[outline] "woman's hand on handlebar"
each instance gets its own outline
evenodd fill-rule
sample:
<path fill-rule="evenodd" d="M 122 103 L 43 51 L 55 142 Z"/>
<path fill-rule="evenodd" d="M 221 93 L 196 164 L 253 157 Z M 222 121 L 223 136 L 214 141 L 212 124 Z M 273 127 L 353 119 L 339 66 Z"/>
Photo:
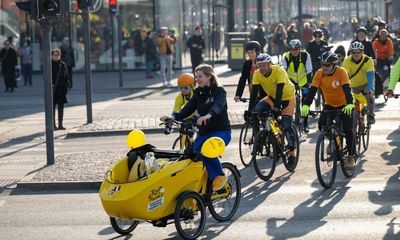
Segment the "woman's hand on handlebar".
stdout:
<path fill-rule="evenodd" d="M 160 119 L 160 121 L 165 122 L 170 119 L 174 120 L 175 118 L 172 116 L 161 116 Z"/>
<path fill-rule="evenodd" d="M 199 117 L 197 120 L 197 125 L 201 126 L 205 125 L 204 126 L 207 124 L 207 120 L 211 118 L 211 116 L 212 115 L 208 114 L 207 115 Z"/>

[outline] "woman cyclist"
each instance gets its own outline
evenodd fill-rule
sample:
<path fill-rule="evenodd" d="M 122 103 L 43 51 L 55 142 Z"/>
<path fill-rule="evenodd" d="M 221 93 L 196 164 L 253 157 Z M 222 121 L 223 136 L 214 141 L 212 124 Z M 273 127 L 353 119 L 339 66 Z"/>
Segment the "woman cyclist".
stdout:
<path fill-rule="evenodd" d="M 216 75 L 212 67 L 206 64 L 201 64 L 195 68 L 196 80 L 198 86 L 194 91 L 194 95 L 184 107 L 180 111 L 175 113 L 171 116 L 163 116 L 159 119 L 164 122 L 169 118 L 181 120 L 189 116 L 196 111 L 198 116 L 197 123 L 199 127 L 199 131 L 194 142 L 194 149 L 196 152 L 200 152 L 203 143 L 211 137 L 219 137 L 224 140 L 226 146 L 231 141 L 231 132 L 227 109 L 226 92 L 223 87 L 219 86 Z M 221 189 L 224 185 L 227 179 L 223 172 L 221 163 L 218 158 L 207 158 L 203 156 L 203 161 L 208 172 L 209 180 L 213 180 L 213 190 L 215 191 Z"/>
<path fill-rule="evenodd" d="M 246 53 L 248 57 L 248 61 L 247 59 L 243 64 L 240 78 L 237 87 L 234 99 L 237 103 L 243 94 L 246 83 L 247 81 L 249 92 L 249 94 L 251 94 L 252 78 L 253 74 L 258 68 L 257 64 L 256 63 L 256 57 L 260 54 L 261 48 L 260 44 L 256 41 L 251 41 L 246 44 Z M 262 89 L 259 93 L 259 97 L 261 98 L 266 96 L 265 92 Z"/>

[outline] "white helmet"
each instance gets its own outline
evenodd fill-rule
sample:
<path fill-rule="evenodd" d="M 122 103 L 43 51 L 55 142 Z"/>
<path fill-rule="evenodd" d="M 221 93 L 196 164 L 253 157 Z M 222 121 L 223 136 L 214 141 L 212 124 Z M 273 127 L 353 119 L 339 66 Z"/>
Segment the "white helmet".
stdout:
<path fill-rule="evenodd" d="M 350 44 L 350 46 L 349 51 L 358 50 L 362 50 L 362 51 L 364 50 L 364 46 L 361 42 L 357 41 L 356 41 Z"/>
<path fill-rule="evenodd" d="M 289 47 L 292 49 L 296 49 L 301 47 L 301 41 L 298 39 L 292 39 L 289 43 Z"/>
<path fill-rule="evenodd" d="M 271 63 L 272 61 L 271 57 L 270 55 L 265 53 L 262 53 L 258 55 L 256 59 L 256 63 L 258 64 L 259 63 L 264 63 L 262 62 Z"/>

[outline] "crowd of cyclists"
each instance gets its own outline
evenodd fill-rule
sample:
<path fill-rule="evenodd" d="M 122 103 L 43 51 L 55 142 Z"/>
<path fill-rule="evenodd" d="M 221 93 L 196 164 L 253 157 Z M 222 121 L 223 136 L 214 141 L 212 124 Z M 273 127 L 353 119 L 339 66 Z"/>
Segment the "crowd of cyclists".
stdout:
<path fill-rule="evenodd" d="M 308 133 L 308 116 L 314 100 L 321 101 L 322 110 L 318 122 L 318 127 L 321 132 L 328 118 L 333 118 L 338 114 L 346 143 L 347 155 L 344 161 L 344 169 L 354 169 L 356 162 L 354 116 L 355 100 L 353 94 L 363 94 L 368 101 L 367 119 L 369 127 L 376 122 L 374 112 L 375 98 L 382 94 L 387 98 L 395 96 L 393 92 L 396 84 L 400 77 L 400 59 L 395 63 L 392 72 L 390 69 L 394 59 L 393 43 L 388 33 L 386 24 L 381 24 L 371 42 L 367 37 L 367 29 L 363 27 L 358 28 L 355 38 L 350 44 L 347 54 L 344 47 L 339 45 L 334 52 L 323 38 L 324 32 L 319 29 L 313 30 L 313 40 L 307 44 L 302 43 L 299 39 L 292 39 L 288 44 L 288 50 L 283 56 L 281 64 L 273 64 L 271 56 L 265 53 L 257 41 L 248 42 L 245 49 L 248 57 L 244 62 L 234 98 L 236 102 L 241 100 L 247 86 L 247 92 L 250 97 L 248 108 L 244 117 L 245 121 L 249 121 L 251 114 L 261 115 L 271 113 L 275 116 L 280 116 L 283 130 L 287 135 L 289 152 L 288 157 L 288 165 L 295 164 L 297 146 L 294 139 L 299 136 L 292 127 L 294 114 L 301 114 L 302 120 L 302 132 Z M 194 70 L 195 76 L 185 73 L 178 78 L 178 84 L 180 91 L 176 98 L 173 112 L 171 116 L 164 116 L 159 119 L 164 122 L 170 119 L 182 120 L 194 114 L 197 115 L 197 124 L 200 129 L 194 142 L 194 149 L 199 149 L 204 141 L 213 136 L 221 137 L 227 146 L 231 139 L 230 123 L 228 118 L 226 92 L 218 83 L 217 77 L 212 67 L 206 64 L 201 64 Z M 203 158 L 204 162 L 209 174 L 209 179 L 213 181 L 213 189 L 220 189 L 224 184 L 226 178 L 223 174 L 221 165 L 217 158 L 209 159 Z M 297 90 L 300 94 L 301 101 L 295 113 L 296 105 L 295 95 Z M 383 87 L 390 78 L 388 89 L 384 94 Z M 254 136 L 259 129 L 255 123 Z M 306 45 L 306 49 L 301 48 Z"/>

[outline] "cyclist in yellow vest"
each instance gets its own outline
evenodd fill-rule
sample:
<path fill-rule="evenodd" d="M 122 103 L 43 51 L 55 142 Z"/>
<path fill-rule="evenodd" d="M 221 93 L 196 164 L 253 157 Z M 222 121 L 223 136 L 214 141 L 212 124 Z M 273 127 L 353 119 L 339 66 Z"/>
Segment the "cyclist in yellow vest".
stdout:
<path fill-rule="evenodd" d="M 300 40 L 296 39 L 292 39 L 289 43 L 289 51 L 284 54 L 284 57 L 282 62 L 282 66 L 286 71 L 288 75 L 290 81 L 295 85 L 296 89 L 300 89 L 302 97 L 301 102 L 303 102 L 305 98 L 308 93 L 309 87 L 310 82 L 311 84 L 312 68 L 312 64 L 310 55 L 306 51 L 301 49 L 302 44 Z M 303 120 L 304 128 L 304 132 L 309 133 L 308 126 L 308 117 L 304 117 L 304 122 Z"/>
<path fill-rule="evenodd" d="M 277 65 L 273 65 L 270 55 L 262 53 L 257 56 L 256 61 L 259 68 L 253 73 L 252 89 L 248 111 L 250 112 L 254 106 L 254 112 L 271 112 L 275 114 L 281 113 L 283 123 L 283 127 L 287 132 L 289 140 L 288 142 L 290 151 L 288 161 L 290 165 L 295 163 L 296 152 L 295 139 L 295 134 L 294 130 L 291 126 L 292 122 L 295 104 L 295 87 L 288 78 L 287 74 L 283 68 Z M 257 94 L 260 87 L 268 94 L 264 98 L 257 103 L 256 102 Z"/>
<path fill-rule="evenodd" d="M 366 96 L 368 103 L 368 112 L 367 119 L 368 123 L 373 124 L 375 123 L 374 104 L 375 99 L 374 96 L 374 80 L 375 72 L 374 63 L 373 59 L 364 54 L 364 45 L 360 42 L 356 41 L 351 44 L 349 50 L 351 54 L 350 56 L 346 57 L 343 63 L 343 67 L 347 70 L 349 76 L 350 82 L 350 86 L 353 92 L 358 94 L 362 93 Z"/>

